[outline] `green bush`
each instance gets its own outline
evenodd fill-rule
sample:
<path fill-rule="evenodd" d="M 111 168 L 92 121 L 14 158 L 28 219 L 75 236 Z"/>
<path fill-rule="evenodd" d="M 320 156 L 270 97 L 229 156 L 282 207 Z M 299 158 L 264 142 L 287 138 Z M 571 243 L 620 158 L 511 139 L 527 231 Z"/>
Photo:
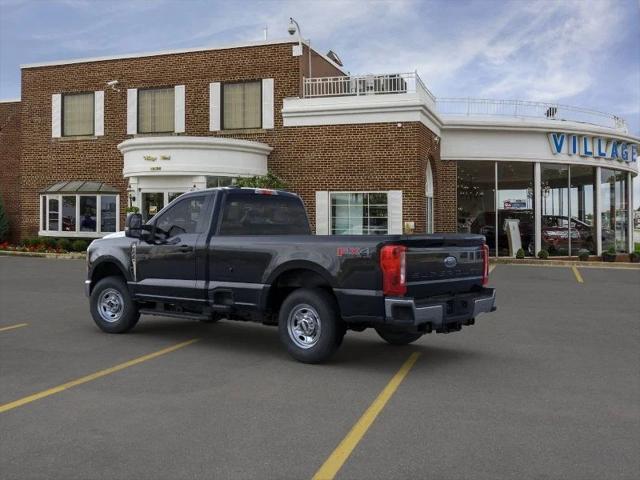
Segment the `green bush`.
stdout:
<path fill-rule="evenodd" d="M 578 256 L 579 260 L 583 261 L 587 261 L 589 259 L 590 253 L 588 250 L 584 249 L 580 249 L 578 253 Z"/>
<path fill-rule="evenodd" d="M 4 208 L 2 197 L 0 195 L 0 243 L 8 241 L 10 230 L 8 218 Z"/>
<path fill-rule="evenodd" d="M 59 239 L 58 244 L 59 248 L 68 252 L 72 250 L 72 242 L 70 239 L 66 238 L 63 238 Z"/>
<path fill-rule="evenodd" d="M 85 240 L 79 239 L 72 241 L 71 247 L 73 251 L 78 252 L 85 252 L 88 246 L 88 242 Z"/>
<path fill-rule="evenodd" d="M 25 247 L 29 247 L 36 244 L 33 241 L 37 239 L 29 238 L 24 238 L 20 243 L 21 245 Z"/>
<path fill-rule="evenodd" d="M 127 213 L 139 213 L 140 209 L 138 207 L 134 206 L 129 206 L 131 207 L 127 207 L 125 211 Z"/>
<path fill-rule="evenodd" d="M 236 180 L 235 186 L 239 187 L 262 188 L 282 190 L 286 190 L 287 186 L 285 182 L 280 179 L 280 178 L 269 172 L 265 175 L 261 176 L 247 177 L 241 177 Z"/>
<path fill-rule="evenodd" d="M 611 245 L 607 250 L 606 253 L 610 254 L 611 255 L 616 255 L 617 252 L 616 251 L 615 246 Z"/>
<path fill-rule="evenodd" d="M 43 245 L 48 249 L 54 249 L 56 248 L 58 244 L 56 239 L 51 237 L 41 237 L 37 239 L 38 243 L 42 244 Z"/>
<path fill-rule="evenodd" d="M 525 257 L 525 252 L 523 248 L 520 248 L 516 253 L 516 258 L 519 259 L 524 259 Z"/>
<path fill-rule="evenodd" d="M 549 255 L 549 253 L 547 250 L 543 249 L 539 251 L 537 256 L 538 256 L 539 259 L 548 259 Z"/>

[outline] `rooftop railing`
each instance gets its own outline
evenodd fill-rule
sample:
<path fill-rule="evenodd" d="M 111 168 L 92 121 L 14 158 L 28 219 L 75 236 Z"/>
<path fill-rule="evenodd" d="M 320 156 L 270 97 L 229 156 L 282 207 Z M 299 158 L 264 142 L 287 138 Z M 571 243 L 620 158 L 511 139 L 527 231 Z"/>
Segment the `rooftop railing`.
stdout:
<path fill-rule="evenodd" d="M 351 96 L 414 93 L 422 90 L 435 102 L 435 98 L 428 90 L 416 72 L 408 73 L 378 74 L 326 77 L 304 78 L 304 98 L 322 97 Z"/>
<path fill-rule="evenodd" d="M 594 110 L 555 103 L 538 102 L 518 100 L 501 100 L 466 98 L 436 98 L 428 89 L 416 72 L 408 73 L 378 74 L 304 78 L 303 98 L 355 96 L 416 93 L 426 96 L 425 100 L 441 114 L 446 115 L 475 116 L 495 116 L 525 118 L 535 118 L 562 121 L 570 121 L 595 125 L 628 132 L 627 124 L 624 119 L 614 115 Z"/>
<path fill-rule="evenodd" d="M 536 102 L 519 100 L 499 100 L 464 98 L 438 98 L 436 102 L 438 113 L 445 115 L 478 116 L 496 116 L 530 118 L 586 123 L 621 130 L 627 132 L 627 126 L 625 120 L 614 115 L 594 110 L 555 103 Z"/>

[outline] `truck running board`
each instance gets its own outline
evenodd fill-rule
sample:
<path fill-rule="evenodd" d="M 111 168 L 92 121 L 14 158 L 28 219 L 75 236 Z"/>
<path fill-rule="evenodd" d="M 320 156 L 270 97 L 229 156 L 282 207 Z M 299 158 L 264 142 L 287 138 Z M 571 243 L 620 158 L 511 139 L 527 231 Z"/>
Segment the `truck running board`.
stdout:
<path fill-rule="evenodd" d="M 197 320 L 210 320 L 211 316 L 210 315 L 185 312 L 167 311 L 159 309 L 140 309 L 138 313 L 145 315 L 149 315 L 164 316 L 168 317 L 188 319 Z"/>

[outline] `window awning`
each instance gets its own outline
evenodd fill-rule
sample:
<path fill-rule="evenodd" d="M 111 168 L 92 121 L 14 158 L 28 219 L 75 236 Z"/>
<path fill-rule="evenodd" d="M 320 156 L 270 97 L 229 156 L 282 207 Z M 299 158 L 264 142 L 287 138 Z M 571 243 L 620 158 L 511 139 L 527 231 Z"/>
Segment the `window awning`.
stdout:
<path fill-rule="evenodd" d="M 75 180 L 73 181 L 65 181 L 56 183 L 40 191 L 40 193 L 45 194 L 53 193 L 60 194 L 91 194 L 89 193 L 98 194 L 96 193 L 105 194 L 116 194 L 120 193 L 120 190 L 103 182 L 91 181 L 81 181 Z"/>

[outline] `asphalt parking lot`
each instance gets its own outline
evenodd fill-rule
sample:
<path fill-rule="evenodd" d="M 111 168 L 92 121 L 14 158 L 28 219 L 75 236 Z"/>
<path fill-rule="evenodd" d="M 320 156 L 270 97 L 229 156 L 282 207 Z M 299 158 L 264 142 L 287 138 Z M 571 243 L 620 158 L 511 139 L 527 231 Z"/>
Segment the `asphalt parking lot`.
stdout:
<path fill-rule="evenodd" d="M 326 462 L 335 462 L 334 450 L 348 434 L 413 353 L 420 354 L 374 420 L 370 418 L 363 433 L 336 472 L 340 479 L 640 479 L 640 270 L 579 269 L 580 284 L 572 269 L 498 265 L 492 273 L 492 283 L 499 288 L 499 310 L 458 333 L 426 336 L 409 347 L 390 347 L 373 332 L 349 332 L 339 353 L 327 365 L 304 365 L 291 360 L 280 346 L 275 328 L 236 322 L 209 324 L 182 320 L 144 317 L 132 334 L 107 336 L 92 323 L 82 291 L 84 261 L 0 257 L 0 479 L 177 479 L 182 478 L 311 479 Z"/>

